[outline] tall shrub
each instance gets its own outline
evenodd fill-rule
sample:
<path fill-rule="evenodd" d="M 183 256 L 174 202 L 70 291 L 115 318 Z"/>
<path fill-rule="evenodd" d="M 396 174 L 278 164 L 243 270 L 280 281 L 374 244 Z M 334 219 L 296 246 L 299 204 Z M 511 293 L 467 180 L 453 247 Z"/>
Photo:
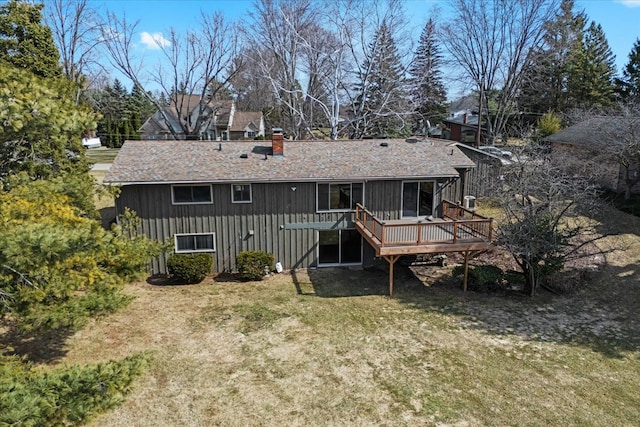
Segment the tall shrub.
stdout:
<path fill-rule="evenodd" d="M 262 280 L 266 272 L 274 270 L 274 263 L 275 259 L 273 255 L 263 251 L 245 251 L 238 254 L 236 262 L 240 278 L 244 280 Z"/>
<path fill-rule="evenodd" d="M 196 253 L 194 254 L 175 254 L 170 256 L 167 261 L 167 268 L 172 278 L 178 282 L 186 284 L 193 284 L 201 282 L 207 275 L 211 273 L 212 265 L 212 256 L 206 253 Z"/>

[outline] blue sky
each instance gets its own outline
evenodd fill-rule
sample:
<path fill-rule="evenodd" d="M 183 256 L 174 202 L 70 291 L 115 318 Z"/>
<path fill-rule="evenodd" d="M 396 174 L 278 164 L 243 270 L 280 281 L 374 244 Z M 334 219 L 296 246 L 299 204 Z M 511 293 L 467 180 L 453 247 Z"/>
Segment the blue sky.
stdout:
<path fill-rule="evenodd" d="M 201 9 L 209 13 L 217 10 L 221 11 L 230 19 L 240 19 L 252 8 L 253 0 L 110 0 L 105 3 L 96 1 L 107 9 L 114 11 L 120 16 L 124 12 L 129 20 L 139 20 L 140 41 L 142 46 L 153 48 L 154 39 L 161 40 L 158 36 L 165 33 L 170 26 L 180 30 L 188 29 L 199 18 Z M 640 0 L 576 0 L 576 9 L 584 9 L 590 19 L 601 24 L 616 58 L 617 71 L 619 72 L 627 61 L 629 53 L 635 40 L 640 38 Z M 406 9 L 410 18 L 410 29 L 414 31 L 416 40 L 432 9 L 437 6 L 446 14 L 447 0 L 406 0 Z"/>

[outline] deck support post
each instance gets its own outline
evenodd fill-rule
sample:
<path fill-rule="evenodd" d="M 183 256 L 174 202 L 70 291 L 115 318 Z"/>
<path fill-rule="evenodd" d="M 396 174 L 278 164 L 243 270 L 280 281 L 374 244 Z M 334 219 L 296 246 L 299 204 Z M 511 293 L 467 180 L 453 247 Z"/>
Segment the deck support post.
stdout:
<path fill-rule="evenodd" d="M 399 259 L 400 255 L 388 255 L 390 256 L 386 256 L 382 257 L 389 263 L 389 296 L 393 296 L 393 284 L 394 266 L 395 262 Z"/>
<path fill-rule="evenodd" d="M 463 287 L 463 291 L 466 292 L 467 291 L 468 271 L 468 263 L 469 259 L 470 251 L 465 251 L 464 254 L 464 270 Z"/>

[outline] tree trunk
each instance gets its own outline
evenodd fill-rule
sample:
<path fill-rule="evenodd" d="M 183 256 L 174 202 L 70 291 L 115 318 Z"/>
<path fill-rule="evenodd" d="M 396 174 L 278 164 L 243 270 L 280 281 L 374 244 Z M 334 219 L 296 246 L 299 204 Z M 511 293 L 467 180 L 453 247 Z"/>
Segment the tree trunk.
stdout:
<path fill-rule="evenodd" d="M 531 263 L 526 260 L 521 260 L 517 263 L 519 263 L 522 269 L 525 283 L 524 287 L 524 291 L 532 297 L 535 296 L 538 284 L 538 275 L 535 267 Z"/>

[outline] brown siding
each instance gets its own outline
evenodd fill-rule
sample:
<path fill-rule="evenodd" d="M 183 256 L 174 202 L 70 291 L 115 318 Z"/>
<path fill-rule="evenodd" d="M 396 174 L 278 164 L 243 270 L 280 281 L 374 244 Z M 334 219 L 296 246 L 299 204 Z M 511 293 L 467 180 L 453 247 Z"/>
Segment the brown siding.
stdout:
<path fill-rule="evenodd" d="M 243 250 L 264 250 L 274 254 L 277 260 L 286 268 L 303 268 L 315 265 L 317 256 L 316 235 L 318 228 L 348 228 L 353 220 L 353 212 L 316 212 L 316 183 L 258 183 L 252 185 L 252 203 L 231 203 L 231 184 L 213 184 L 213 203 L 200 205 L 171 205 L 171 185 L 138 185 L 124 186 L 116 203 L 118 212 L 122 212 L 125 206 L 135 211 L 142 220 L 142 230 L 148 237 L 160 241 L 169 241 L 172 246 L 175 233 L 215 233 L 216 249 L 214 255 L 214 271 L 234 271 L 236 255 Z M 365 183 L 365 205 L 381 219 L 400 219 L 402 181 L 372 181 Z M 444 198 L 456 200 L 460 199 L 460 180 L 441 180 L 442 185 L 436 185 L 436 206 Z M 151 266 L 153 273 L 165 273 L 165 256 L 153 260 Z M 363 240 L 364 264 L 370 264 L 373 258 L 373 252 Z"/>

